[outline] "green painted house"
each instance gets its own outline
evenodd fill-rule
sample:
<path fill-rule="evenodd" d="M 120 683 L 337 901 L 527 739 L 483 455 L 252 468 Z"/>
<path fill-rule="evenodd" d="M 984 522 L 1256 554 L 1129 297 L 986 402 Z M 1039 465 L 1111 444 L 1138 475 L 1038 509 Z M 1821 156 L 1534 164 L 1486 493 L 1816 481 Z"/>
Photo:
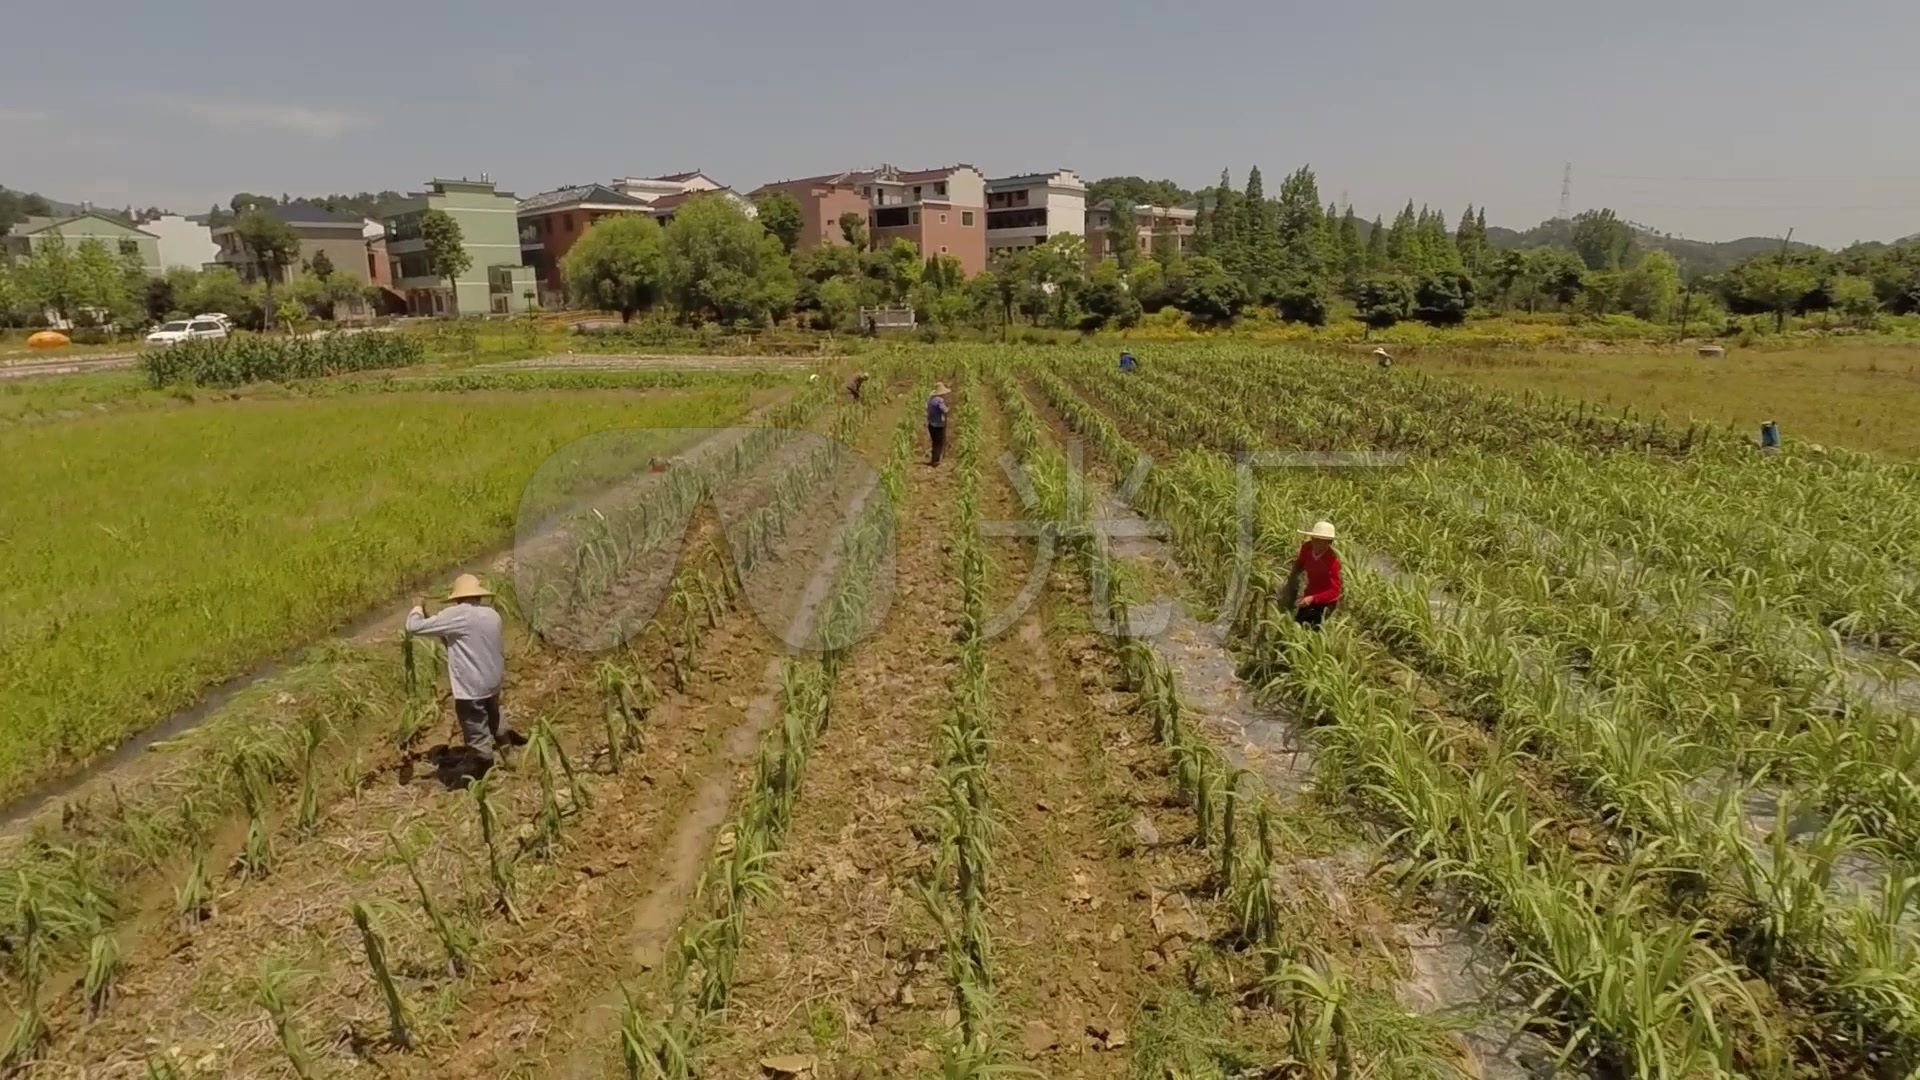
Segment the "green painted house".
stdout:
<path fill-rule="evenodd" d="M 113 217 L 93 212 L 85 212 L 77 215 L 57 217 L 31 217 L 14 225 L 10 232 L 0 238 L 0 254 L 15 263 L 24 262 L 35 249 L 52 243 L 64 243 L 69 252 L 75 251 L 87 239 L 99 240 L 111 254 L 137 257 L 143 270 L 150 275 L 158 276 L 163 272 L 158 237 Z"/>
<path fill-rule="evenodd" d="M 394 287 L 406 297 L 409 313 L 419 315 L 475 315 L 524 313 L 537 290 L 533 270 L 522 261 L 515 195 L 498 191 L 486 176 L 479 181 L 435 179 L 424 190 L 383 208 Z M 445 280 L 434 275 L 429 267 L 420 225 L 428 210 L 442 210 L 457 222 L 471 265 L 459 277 L 451 296 Z"/>

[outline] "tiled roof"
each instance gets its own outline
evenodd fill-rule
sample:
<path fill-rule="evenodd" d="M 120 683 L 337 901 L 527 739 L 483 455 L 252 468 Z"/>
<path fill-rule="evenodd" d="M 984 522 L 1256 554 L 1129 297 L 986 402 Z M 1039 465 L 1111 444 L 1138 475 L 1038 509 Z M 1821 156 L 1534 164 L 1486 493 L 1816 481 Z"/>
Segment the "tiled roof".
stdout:
<path fill-rule="evenodd" d="M 261 208 L 263 214 L 290 224 L 334 226 L 350 226 L 358 229 L 364 225 L 364 218 L 360 215 L 338 213 L 300 202 Z"/>
<path fill-rule="evenodd" d="M 703 175 L 702 170 L 693 171 L 651 177 L 647 178 L 664 182 L 680 183 Z"/>
<path fill-rule="evenodd" d="M 636 209 L 644 209 L 648 204 L 644 201 L 618 192 L 600 183 L 563 188 L 530 196 L 517 204 L 517 213 L 521 214 L 581 203 L 604 203 L 631 206 Z"/>
<path fill-rule="evenodd" d="M 837 184 L 841 185 L 858 183 L 870 178 L 874 174 L 864 171 L 841 171 L 843 172 L 767 182 L 761 186 L 761 190 L 802 185 Z"/>
<path fill-rule="evenodd" d="M 741 197 L 730 188 L 723 187 L 716 189 L 679 193 L 662 197 L 646 204 L 650 212 L 657 213 L 672 210 L 695 198 L 714 196 L 731 198 L 738 201 Z"/>

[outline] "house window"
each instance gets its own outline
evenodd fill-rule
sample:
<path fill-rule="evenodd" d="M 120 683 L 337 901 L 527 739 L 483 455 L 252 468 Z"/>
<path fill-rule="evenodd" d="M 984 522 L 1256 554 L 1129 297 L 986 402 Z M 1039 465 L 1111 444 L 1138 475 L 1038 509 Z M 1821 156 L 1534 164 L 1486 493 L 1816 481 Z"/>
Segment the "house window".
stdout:
<path fill-rule="evenodd" d="M 939 216 L 939 220 L 940 224 L 948 224 L 948 214 L 942 212 Z"/>
<path fill-rule="evenodd" d="M 574 226 L 572 214 L 563 215 L 563 224 L 565 232 L 570 233 L 574 231 Z"/>
<path fill-rule="evenodd" d="M 947 185 L 945 182 L 935 183 L 935 195 L 943 197 L 947 195 Z"/>
<path fill-rule="evenodd" d="M 949 252 L 949 247 L 943 244 L 940 248 L 940 252 L 944 254 Z"/>
<path fill-rule="evenodd" d="M 918 209 L 912 209 L 909 213 L 909 224 L 916 225 L 920 224 L 920 213 Z"/>
<path fill-rule="evenodd" d="M 119 251 L 122 256 L 130 256 L 138 254 L 138 245 L 136 241 L 128 239 L 123 239 L 119 241 Z"/>
<path fill-rule="evenodd" d="M 961 223 L 963 227 L 972 227 L 974 224 L 974 213 L 971 211 L 963 211 L 961 217 Z"/>
<path fill-rule="evenodd" d="M 917 185 L 912 188 L 913 197 L 916 201 L 920 200 L 922 196 L 922 187 Z"/>

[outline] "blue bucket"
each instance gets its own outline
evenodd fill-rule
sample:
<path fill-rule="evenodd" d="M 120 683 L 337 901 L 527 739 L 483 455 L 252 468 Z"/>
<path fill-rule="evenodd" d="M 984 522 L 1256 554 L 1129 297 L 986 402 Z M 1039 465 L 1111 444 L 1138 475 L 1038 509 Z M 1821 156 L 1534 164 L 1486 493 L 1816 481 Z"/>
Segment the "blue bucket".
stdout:
<path fill-rule="evenodd" d="M 1760 431 L 1760 444 L 1762 448 L 1777 449 L 1780 445 L 1780 438 L 1778 426 L 1775 421 L 1770 420 L 1762 423 Z"/>

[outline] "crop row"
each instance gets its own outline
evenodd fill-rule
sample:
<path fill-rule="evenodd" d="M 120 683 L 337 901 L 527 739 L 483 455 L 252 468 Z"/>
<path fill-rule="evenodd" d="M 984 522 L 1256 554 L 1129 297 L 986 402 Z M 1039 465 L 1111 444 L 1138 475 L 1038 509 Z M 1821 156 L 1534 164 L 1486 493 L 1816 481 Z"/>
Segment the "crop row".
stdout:
<path fill-rule="evenodd" d="M 141 362 L 151 386 L 159 388 L 178 384 L 229 387 L 248 383 L 325 377 L 361 371 L 409 367 L 423 362 L 426 352 L 416 337 L 395 333 L 332 333 L 310 338 L 276 338 L 245 334 L 218 340 L 194 340 L 148 351 Z"/>
<path fill-rule="evenodd" d="M 772 895 L 776 885 L 772 864 L 791 825 L 808 761 L 831 720 L 835 678 L 851 645 L 838 643 L 815 657 L 791 657 L 783 663 L 780 722 L 764 738 L 747 793 L 726 829 L 696 892 L 696 910 L 686 918 L 669 962 L 667 1004 L 650 1006 L 629 995 L 621 1024 L 619 1051 L 629 1078 L 683 1078 L 698 1075 L 698 1051 L 708 1024 L 723 1014 L 731 1001 L 738 955 L 746 936 L 746 918 L 754 905 Z M 818 629 L 798 628 L 801 637 L 831 643 L 855 642 L 875 598 L 871 591 L 893 547 L 898 522 L 896 501 L 890 497 L 867 497 L 840 536 L 832 586 L 815 607 L 798 612 L 798 621 L 821 624 Z M 899 492 L 912 442 L 907 438 L 909 410 L 893 439 L 892 452 L 870 495 Z M 873 412 L 878 395 L 870 395 L 865 405 L 848 413 L 863 419 Z M 849 437 L 859 429 L 857 419 L 839 430 Z"/>
<path fill-rule="evenodd" d="M 1689 752 L 1692 776 L 1711 769 L 1805 782 L 1817 804 L 1847 814 L 1873 835 L 1887 837 L 1906 853 L 1920 851 L 1920 788 L 1911 777 L 1920 759 L 1920 731 L 1848 687 L 1844 658 L 1793 650 L 1762 630 L 1778 622 L 1752 592 L 1731 599 L 1722 618 L 1691 613 L 1719 609 L 1713 585 L 1613 558 L 1592 530 L 1528 528 L 1524 519 L 1467 507 L 1433 492 L 1448 466 L 1416 463 L 1386 472 L 1311 472 L 1311 488 L 1289 484 L 1289 489 L 1391 552 L 1402 567 L 1433 572 L 1439 584 L 1499 621 L 1484 630 L 1506 641 L 1522 630 L 1543 653 L 1538 663 L 1574 670 L 1611 693 L 1614 706 L 1658 720 Z M 1219 445 L 1224 421 L 1152 383 L 1121 387 L 1110 379 L 1094 382 L 1109 407 L 1142 423 L 1170 416 L 1207 444 Z M 1256 418 L 1278 414 L 1270 399 L 1259 399 L 1243 412 Z M 1502 485 L 1473 485 L 1480 500 L 1502 502 Z M 1303 470 L 1273 470 L 1272 483 L 1285 484 Z"/>
<path fill-rule="evenodd" d="M 1738 969 L 1706 943 L 1701 920 L 1670 916 L 1658 904 L 1659 861 L 1644 855 L 1623 867 L 1580 857 L 1556 830 L 1544 830 L 1518 748 L 1497 745 L 1468 759 L 1453 729 L 1425 715 L 1406 692 L 1389 689 L 1370 674 L 1378 662 L 1341 619 L 1321 633 L 1302 632 L 1271 603 L 1278 581 L 1257 565 L 1241 642 L 1256 680 L 1304 707 L 1320 750 L 1318 768 L 1331 787 L 1351 791 L 1392 826 L 1418 877 L 1457 889 L 1490 920 L 1514 954 L 1513 973 L 1537 991 L 1536 1009 L 1561 1020 L 1565 1052 L 1592 1058 L 1598 1066 L 1652 1077 L 1783 1069 L 1784 1048 Z M 1224 501 L 1183 493 L 1149 475 L 1145 490 L 1146 509 L 1168 520 L 1195 567 L 1231 566 L 1238 528 L 1231 484 Z M 1113 461 L 1133 461 L 1134 449 L 1107 420 L 1052 377 L 1039 379 L 1062 412 Z M 1262 506 L 1255 530 L 1273 547 L 1296 527 L 1297 514 Z"/>

